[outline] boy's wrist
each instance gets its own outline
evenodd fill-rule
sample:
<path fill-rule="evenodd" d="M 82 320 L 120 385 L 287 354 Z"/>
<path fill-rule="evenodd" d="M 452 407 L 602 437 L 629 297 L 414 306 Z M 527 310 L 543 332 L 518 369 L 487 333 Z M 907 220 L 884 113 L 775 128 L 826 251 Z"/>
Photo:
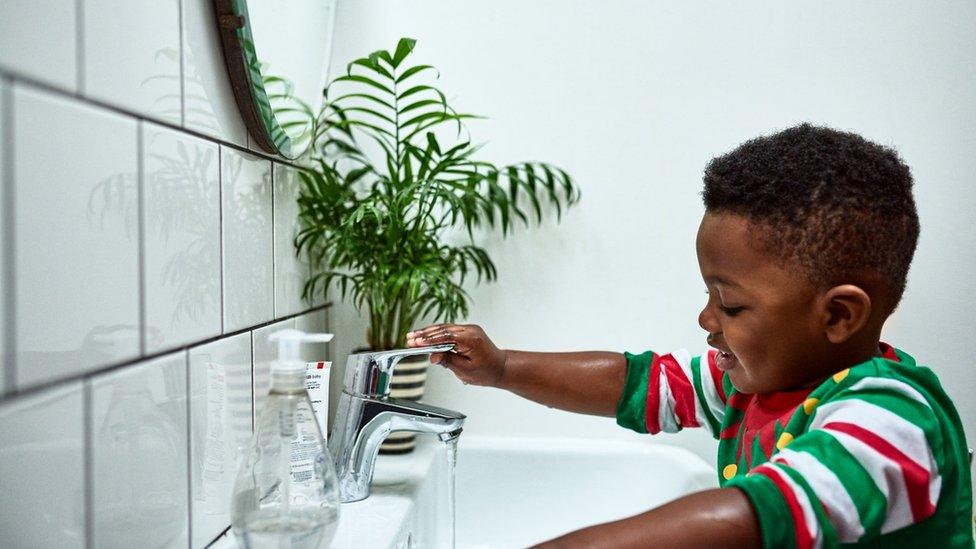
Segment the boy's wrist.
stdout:
<path fill-rule="evenodd" d="M 508 390 L 510 381 L 509 377 L 510 369 L 509 365 L 512 351 L 505 349 L 500 350 L 502 358 L 500 366 L 498 378 L 494 386 L 497 388 Z"/>

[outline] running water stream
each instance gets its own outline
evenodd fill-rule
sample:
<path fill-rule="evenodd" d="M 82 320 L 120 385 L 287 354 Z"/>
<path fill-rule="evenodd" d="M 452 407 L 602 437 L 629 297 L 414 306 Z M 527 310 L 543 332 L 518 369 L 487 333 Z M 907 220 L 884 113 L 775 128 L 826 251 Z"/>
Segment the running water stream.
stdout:
<path fill-rule="evenodd" d="M 446 490 L 444 510 L 446 514 L 444 522 L 449 529 L 446 533 L 445 537 L 450 541 L 449 547 L 453 548 L 456 547 L 456 504 L 455 471 L 457 460 L 457 449 L 458 437 L 444 443 L 444 453 L 446 461 L 445 475 L 446 477 Z"/>

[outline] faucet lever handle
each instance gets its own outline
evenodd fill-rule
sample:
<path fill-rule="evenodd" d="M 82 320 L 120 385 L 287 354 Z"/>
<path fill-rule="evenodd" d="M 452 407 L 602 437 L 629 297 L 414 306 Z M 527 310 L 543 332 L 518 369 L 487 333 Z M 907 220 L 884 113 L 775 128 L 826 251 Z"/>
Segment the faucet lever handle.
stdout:
<path fill-rule="evenodd" d="M 424 355 L 428 355 L 433 353 L 451 351 L 454 347 L 453 343 L 434 345 L 430 346 L 416 347 L 375 352 L 373 355 L 377 360 L 385 363 L 389 360 L 389 367 L 392 368 L 401 359 L 408 356 Z"/>
<path fill-rule="evenodd" d="M 453 343 L 438 345 L 353 354 L 348 356 L 344 384 L 346 392 L 363 396 L 376 397 L 384 397 L 389 395 L 391 378 L 395 365 L 403 358 L 408 356 L 427 355 L 433 353 L 451 351 L 454 347 Z"/>

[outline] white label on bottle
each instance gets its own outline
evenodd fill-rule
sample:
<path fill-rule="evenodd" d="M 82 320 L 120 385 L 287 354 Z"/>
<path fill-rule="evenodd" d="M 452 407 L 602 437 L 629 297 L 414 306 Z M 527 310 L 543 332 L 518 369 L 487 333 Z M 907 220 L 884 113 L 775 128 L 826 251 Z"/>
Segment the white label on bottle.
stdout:
<path fill-rule="evenodd" d="M 321 454 L 321 449 L 314 432 L 303 431 L 293 438 L 291 444 L 291 472 L 293 482 L 300 483 L 312 480 L 315 474 L 315 462 Z M 305 424 L 307 411 L 299 409 L 296 413 L 296 423 Z"/>

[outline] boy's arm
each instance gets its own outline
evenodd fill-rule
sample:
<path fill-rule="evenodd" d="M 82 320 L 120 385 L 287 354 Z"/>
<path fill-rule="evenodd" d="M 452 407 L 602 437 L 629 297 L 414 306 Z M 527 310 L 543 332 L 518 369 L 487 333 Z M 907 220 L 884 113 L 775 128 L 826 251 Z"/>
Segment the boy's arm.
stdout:
<path fill-rule="evenodd" d="M 611 417 L 615 416 L 618 401 L 623 391 L 627 362 L 622 353 L 598 351 L 553 353 L 515 351 L 506 351 L 507 358 L 505 372 L 497 386 L 534 401 L 553 407 L 579 413 Z"/>
<path fill-rule="evenodd" d="M 453 352 L 432 354 L 431 361 L 447 367 L 465 383 L 503 388 L 528 399 L 553 407 L 574 412 L 613 417 L 623 390 L 627 369 L 627 360 L 622 353 L 595 351 L 558 353 L 530 352 L 498 349 L 479 326 L 438 324 L 408 334 L 407 344 L 412 347 L 449 343 L 456 345 Z"/>
<path fill-rule="evenodd" d="M 709 547 L 761 547 L 762 543 L 757 519 L 748 498 L 737 489 L 720 488 L 700 492 L 683 497 L 647 512 L 625 519 L 586 528 L 536 546 L 549 549 L 583 547 L 620 548 L 667 547 L 671 549 Z"/>

